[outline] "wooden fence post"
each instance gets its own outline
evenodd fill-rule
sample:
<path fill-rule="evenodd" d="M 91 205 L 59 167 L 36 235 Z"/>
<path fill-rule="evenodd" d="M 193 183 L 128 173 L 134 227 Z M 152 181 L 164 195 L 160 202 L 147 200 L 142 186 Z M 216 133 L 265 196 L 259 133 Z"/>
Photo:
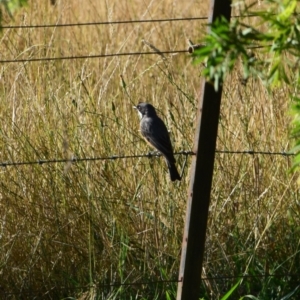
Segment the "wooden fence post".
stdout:
<path fill-rule="evenodd" d="M 207 222 L 211 190 L 216 143 L 222 92 L 222 87 L 216 92 L 213 87 L 213 84 L 204 81 L 202 87 L 202 95 L 199 101 L 194 147 L 194 152 L 197 154 L 193 158 L 190 175 L 190 183 L 188 197 L 186 217 L 179 274 L 179 281 L 177 293 L 177 300 L 198 300 L 200 296 L 201 273 L 205 246 L 205 241 Z M 223 15 L 226 19 L 230 20 L 231 12 L 231 0 L 211 0 L 211 4 L 209 14 L 209 25 L 217 18 Z"/>

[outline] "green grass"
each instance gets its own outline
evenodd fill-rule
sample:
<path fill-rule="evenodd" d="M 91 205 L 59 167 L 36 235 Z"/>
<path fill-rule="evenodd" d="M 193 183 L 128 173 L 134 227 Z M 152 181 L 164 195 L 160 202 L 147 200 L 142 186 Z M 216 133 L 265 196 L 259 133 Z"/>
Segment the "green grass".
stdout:
<path fill-rule="evenodd" d="M 0 290 L 10 299 L 175 299 L 177 284 L 173 282 L 161 283 L 155 282 L 177 279 L 185 214 L 191 157 L 177 156 L 177 165 L 184 175 L 180 183 L 170 183 L 164 160 L 158 157 L 70 163 L 59 163 L 1 168 L 0 175 Z M 197 106 L 200 90 L 199 66 L 194 66 L 188 54 L 177 54 L 163 59 L 158 55 L 25 63 L 2 64 L 0 71 L 0 150 L 0 161 L 28 161 L 124 155 L 147 154 L 150 150 L 138 132 L 139 120 L 132 106 L 141 100 L 150 102 L 157 107 L 171 133 L 175 151 L 192 150 Z M 299 195 L 295 176 L 288 173 L 292 158 L 276 156 L 216 154 L 216 159 L 203 271 L 203 277 L 241 276 L 244 272 L 254 277 L 244 278 L 232 297 L 239 297 L 250 294 L 261 299 L 279 299 L 293 291 L 298 284 L 296 277 L 258 277 L 254 276 L 299 273 Z M 0 47 L 3 59 L 39 57 L 51 57 L 108 53 L 150 51 L 140 40 L 144 39 L 161 50 L 185 49 L 187 39 L 200 40 L 205 31 L 200 22 L 168 22 L 139 24 L 59 28 L 3 30 Z M 258 81 L 250 81 L 243 87 L 238 70 L 225 82 L 218 137 L 218 149 L 280 151 L 289 149 L 287 109 L 289 105 L 284 87 L 270 96 Z M 88 0 L 84 5 L 75 1 L 57 1 L 57 6 L 30 1 L 29 7 L 16 14 L 14 24 L 43 24 L 179 17 L 207 15 L 207 6 L 197 1 L 181 3 L 169 0 L 148 2 L 141 5 L 139 1 L 111 1 L 100 4 Z M 237 279 L 203 279 L 200 296 L 206 299 L 220 299 L 237 283 Z M 152 282 L 153 283 L 109 287 L 109 284 L 120 283 Z M 123 77 L 127 87 L 121 84 L 120 73 Z"/>

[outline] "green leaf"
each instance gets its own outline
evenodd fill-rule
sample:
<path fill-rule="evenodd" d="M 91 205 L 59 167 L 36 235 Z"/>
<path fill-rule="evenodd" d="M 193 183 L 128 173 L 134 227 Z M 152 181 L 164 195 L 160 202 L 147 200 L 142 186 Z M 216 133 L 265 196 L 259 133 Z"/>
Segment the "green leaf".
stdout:
<path fill-rule="evenodd" d="M 29 0 L 0 0 L 0 4 L 2 4 L 2 5 L 11 18 L 13 18 L 13 13 L 18 9 L 22 7 L 27 5 L 28 1 Z M 0 22 L 0 26 L 1 28 L 2 16 L 2 12 L 1 10 Z"/>
<path fill-rule="evenodd" d="M 281 300 L 287 300 L 291 298 L 296 292 L 298 290 L 300 286 L 299 284 L 294 290 L 285 296 L 280 299 Z"/>
<path fill-rule="evenodd" d="M 277 16 L 280 20 L 284 21 L 290 18 L 292 14 L 294 14 L 296 12 L 297 0 L 287 0 L 283 1 L 283 6 L 286 8 Z"/>
<path fill-rule="evenodd" d="M 237 288 L 240 284 L 242 280 L 242 278 L 240 278 L 234 286 L 219 300 L 227 300 Z"/>

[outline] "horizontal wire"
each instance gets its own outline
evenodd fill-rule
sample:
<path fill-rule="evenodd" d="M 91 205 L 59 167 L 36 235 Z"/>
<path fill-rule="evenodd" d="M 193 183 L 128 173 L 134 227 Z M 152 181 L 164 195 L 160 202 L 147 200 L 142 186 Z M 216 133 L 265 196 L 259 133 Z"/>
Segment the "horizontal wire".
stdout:
<path fill-rule="evenodd" d="M 201 280 L 212 280 L 233 279 L 241 279 L 254 278 L 285 277 L 294 277 L 299 278 L 300 274 L 291 274 L 287 273 L 289 274 L 272 274 L 250 275 L 238 275 L 228 276 L 206 277 L 201 277 Z M 142 282 L 122 283 L 118 282 L 110 284 L 97 284 L 91 285 L 98 288 L 112 287 L 121 286 L 126 286 L 147 285 L 160 284 L 173 283 L 177 283 L 182 282 L 182 280 L 174 279 L 170 279 L 170 280 L 148 281 Z M 61 290 L 74 290 L 90 288 L 92 286 L 88 285 L 83 285 L 85 286 L 67 287 L 58 287 L 52 288 L 56 290 L 58 289 Z M 9 293 L 3 293 L 7 296 L 10 295 L 14 295 L 21 294 L 18 292 L 10 292 L 12 293 L 7 292 Z M 26 293 L 22 293 L 22 295 L 27 294 L 25 295 L 29 295 L 34 294 L 31 292 L 24 292 Z"/>
<path fill-rule="evenodd" d="M 259 278 L 280 277 L 297 277 L 297 279 L 300 275 L 300 274 L 292 274 L 286 273 L 288 274 L 270 274 L 252 275 L 231 275 L 225 276 L 207 277 L 201 277 L 202 280 L 215 280 L 232 279 L 236 279 L 240 278 L 244 279 L 251 278 Z"/>
<path fill-rule="evenodd" d="M 37 164 L 40 165 L 54 163 L 74 163 L 86 161 L 97 161 L 106 160 L 127 159 L 142 158 L 149 157 L 147 158 L 163 156 L 159 153 L 147 153 L 149 154 L 129 155 L 114 155 L 103 157 L 97 157 L 77 158 L 75 157 L 67 159 L 55 159 L 43 160 L 31 161 L 9 162 L 0 162 L 0 167 L 16 166 L 27 165 L 33 165 Z M 177 152 L 173 154 L 175 155 L 191 155 L 195 154 L 191 151 L 180 151 L 182 152 Z"/>
<path fill-rule="evenodd" d="M 89 55 L 77 56 L 55 57 L 32 58 L 26 59 L 14 59 L 0 60 L 0 63 L 19 63 L 28 62 L 47 61 L 67 60 L 78 59 L 88 59 L 99 58 L 110 57 L 125 56 L 144 55 L 148 55 L 159 54 L 157 55 L 166 54 L 167 54 L 190 53 L 190 49 L 185 50 L 185 49 L 181 50 L 170 50 L 162 51 L 134 52 L 129 52 L 119 53 L 105 54 Z M 269 47 L 270 45 L 263 46 L 257 45 L 247 47 L 250 49 L 255 49 Z"/>
<path fill-rule="evenodd" d="M 207 19 L 207 17 L 188 17 L 184 18 L 178 18 L 158 19 L 136 20 L 113 21 L 97 22 L 79 23 L 57 24 L 26 25 L 14 26 L 2 26 L 1 29 L 8 29 L 41 28 L 61 27 L 76 26 L 104 25 L 122 24 L 137 23 L 163 22 L 182 21 L 190 21 Z M 172 50 L 170 51 L 148 52 L 133 52 L 106 54 L 88 55 L 78 56 L 56 57 L 33 58 L 25 59 L 14 59 L 0 60 L 0 63 L 17 63 L 26 62 L 49 61 L 62 60 L 83 59 L 96 58 L 121 56 L 138 55 L 166 54 L 186 53 L 190 50 Z M 242 17 L 255 17 L 255 14 L 251 14 Z M 253 46 L 252 48 L 261 48 L 265 46 Z M 234 16 L 231 18 L 239 18 L 243 16 Z"/>
<path fill-rule="evenodd" d="M 114 21 L 97 22 L 79 23 L 57 24 L 26 25 L 14 26 L 2 26 L 1 29 L 8 29 L 41 28 L 61 27 L 76 26 L 104 25 L 122 24 L 137 23 L 162 22 L 183 21 L 190 21 L 207 19 L 207 17 L 188 17 L 184 18 L 178 18 L 158 19 L 136 20 Z M 12 59 L 0 60 L 0 63 L 22 63 L 26 62 L 49 61 L 63 60 L 82 59 L 87 59 L 109 57 L 140 55 L 165 54 L 188 53 L 189 49 L 187 50 L 176 50 L 153 52 L 133 52 L 117 53 L 107 54 L 87 55 L 77 56 L 55 57 L 32 58 L 22 59 Z M 265 46 L 252 46 L 253 49 L 257 48 L 261 48 Z M 255 14 L 251 14 L 245 17 L 252 17 L 256 16 Z M 238 18 L 242 16 L 233 16 L 233 18 Z"/>
<path fill-rule="evenodd" d="M 119 286 L 123 286 L 140 285 L 149 285 L 163 283 L 177 283 L 182 281 L 177 279 L 176 279 L 170 280 L 161 280 L 157 281 L 143 282 L 123 283 L 119 283 L 107 284 L 105 285 L 101 284 L 97 285 L 99 287 L 106 287 Z"/>
<path fill-rule="evenodd" d="M 80 59 L 100 58 L 107 57 L 125 56 L 136 55 L 143 55 L 164 54 L 171 54 L 184 53 L 188 53 L 188 50 L 171 50 L 169 51 L 162 51 L 156 52 L 152 51 L 148 52 L 130 52 L 120 53 L 104 54 L 90 55 L 76 56 L 56 57 L 33 58 L 25 59 L 16 59 L 0 60 L 0 63 L 13 63 L 26 62 L 47 61 L 63 60 Z"/>
<path fill-rule="evenodd" d="M 5 29 L 21 29 L 40 28 L 67 27 L 82 26 L 86 26 L 107 25 L 125 24 L 142 23 L 146 23 L 163 22 L 184 21 L 206 20 L 209 17 L 185 17 L 183 18 L 175 18 L 157 19 L 135 20 L 112 21 L 92 22 L 77 23 L 57 24 L 48 24 L 26 25 L 21 25 L 3 26 L 0 28 Z"/>
<path fill-rule="evenodd" d="M 93 284 L 92 286 L 99 288 L 124 286 L 146 285 L 160 284 L 165 283 L 176 283 L 181 282 L 181 281 L 177 279 L 171 280 L 163 280 L 155 281 L 143 282 L 123 283 L 118 283 L 118 282 L 110 284 Z M 82 286 L 78 286 L 70 288 L 68 287 L 56 287 L 52 289 L 59 290 L 75 290 L 82 289 L 91 288 L 91 285 L 86 285 Z M 16 295 L 21 294 L 20 292 L 8 292 L 6 293 L 3 294 L 7 296 L 10 295 Z M 23 295 L 25 294 L 28 295 L 33 295 L 33 293 L 31 292 L 22 292 L 22 296 Z M 34 293 L 40 292 L 42 291 L 37 291 Z"/>
<path fill-rule="evenodd" d="M 209 18 L 206 16 L 202 16 L 200 17 L 189 17 L 175 18 L 157 19 L 135 20 L 130 20 L 112 21 L 90 22 L 77 23 L 55 24 L 48 24 L 26 25 L 10 25 L 2 26 L 1 29 L 19 29 L 42 28 L 50 28 L 65 27 L 86 26 L 107 25 L 128 24 L 141 23 L 170 22 L 185 21 L 189 21 L 206 20 Z M 250 17 L 254 17 L 258 15 L 255 14 L 248 14 L 250 15 L 240 16 L 232 16 L 232 18 Z"/>
<path fill-rule="evenodd" d="M 255 155 L 255 154 L 259 155 L 263 155 L 280 156 L 294 156 L 297 154 L 295 153 L 294 153 L 282 151 L 273 152 L 269 151 L 263 151 L 245 150 L 238 150 L 234 151 L 230 150 L 216 150 L 216 153 L 233 154 L 246 154 Z"/>
<path fill-rule="evenodd" d="M 43 159 L 31 161 L 7 162 L 0 162 L 0 167 L 18 166 L 27 165 L 39 165 L 55 163 L 76 163 L 86 161 L 95 161 L 108 160 L 127 159 L 144 158 L 159 157 L 163 155 L 159 153 L 147 153 L 149 154 L 127 155 L 114 155 L 102 157 L 93 157 L 79 158 L 75 157 L 66 159 L 53 159 L 45 160 Z M 286 157 L 295 155 L 294 153 L 284 152 L 285 151 L 279 152 L 260 151 L 246 150 L 242 151 L 236 150 L 238 151 L 222 150 L 217 150 L 214 152 L 221 154 L 226 154 L 259 155 L 282 156 Z M 192 151 L 181 151 L 179 152 L 175 152 L 174 155 L 183 155 L 187 156 L 196 154 Z"/>

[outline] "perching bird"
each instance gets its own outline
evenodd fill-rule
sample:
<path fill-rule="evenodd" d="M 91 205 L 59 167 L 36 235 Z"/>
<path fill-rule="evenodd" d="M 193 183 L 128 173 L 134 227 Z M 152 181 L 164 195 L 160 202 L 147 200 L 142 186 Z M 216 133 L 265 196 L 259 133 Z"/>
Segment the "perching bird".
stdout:
<path fill-rule="evenodd" d="M 149 144 L 158 150 L 165 158 L 170 175 L 171 181 L 181 180 L 180 176 L 175 165 L 175 159 L 173 154 L 173 150 L 169 134 L 166 127 L 164 123 L 161 119 L 156 113 L 155 108 L 151 104 L 147 103 L 139 103 L 138 105 L 133 107 L 138 111 L 141 120 L 140 123 L 140 130 L 143 136 Z"/>

